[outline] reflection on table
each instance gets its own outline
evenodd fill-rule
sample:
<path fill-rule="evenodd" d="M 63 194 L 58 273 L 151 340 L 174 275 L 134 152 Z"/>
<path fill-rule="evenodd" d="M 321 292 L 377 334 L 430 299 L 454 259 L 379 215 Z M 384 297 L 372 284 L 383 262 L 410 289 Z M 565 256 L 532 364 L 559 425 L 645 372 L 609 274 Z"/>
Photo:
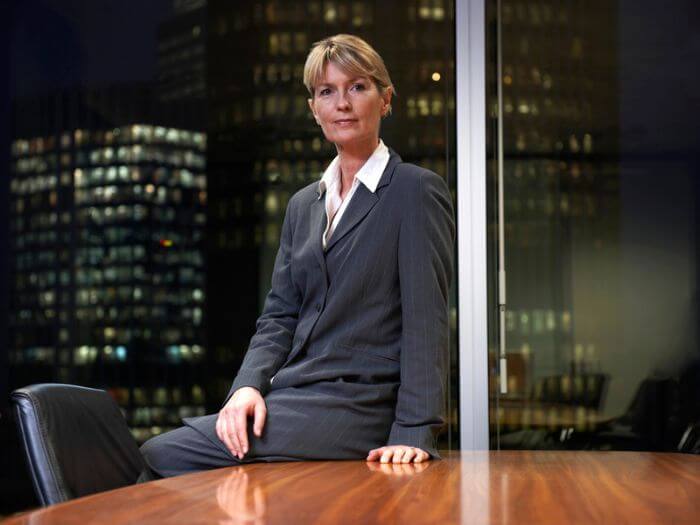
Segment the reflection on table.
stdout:
<path fill-rule="evenodd" d="M 547 403 L 541 403 L 526 401 L 502 400 L 497 408 L 492 406 L 490 412 L 490 422 L 497 423 L 501 426 L 501 432 L 524 429 L 544 429 L 553 431 L 573 429 L 579 432 L 592 432 L 611 420 L 610 416 L 606 417 L 597 410 L 584 406 Z"/>

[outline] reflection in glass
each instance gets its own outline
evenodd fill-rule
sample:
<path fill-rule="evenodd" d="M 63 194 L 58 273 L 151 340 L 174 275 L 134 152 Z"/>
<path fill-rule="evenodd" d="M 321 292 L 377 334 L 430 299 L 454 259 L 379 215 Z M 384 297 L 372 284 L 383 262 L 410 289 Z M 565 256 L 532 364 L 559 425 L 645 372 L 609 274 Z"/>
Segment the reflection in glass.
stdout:
<path fill-rule="evenodd" d="M 696 256 L 698 147 L 694 121 L 698 106 L 689 95 L 698 80 L 697 70 L 687 65 L 697 61 L 697 51 L 671 42 L 673 20 L 693 13 L 690 2 L 682 2 L 662 13 L 650 3 L 594 1 L 585 4 L 505 0 L 489 3 L 489 83 L 492 133 L 490 156 L 502 148 L 503 164 L 493 161 L 489 175 L 492 190 L 498 168 L 503 170 L 507 288 L 505 335 L 507 355 L 507 394 L 500 393 L 498 362 L 492 343 L 490 374 L 492 446 L 506 448 L 601 448 L 676 450 L 684 430 L 700 419 L 700 401 L 691 386 L 698 376 L 699 359 L 695 323 Z M 502 85 L 503 143 L 497 143 L 496 127 L 498 115 L 497 82 Z M 496 66 L 498 54 L 503 64 L 499 75 Z M 500 25 L 500 45 L 495 39 Z"/>

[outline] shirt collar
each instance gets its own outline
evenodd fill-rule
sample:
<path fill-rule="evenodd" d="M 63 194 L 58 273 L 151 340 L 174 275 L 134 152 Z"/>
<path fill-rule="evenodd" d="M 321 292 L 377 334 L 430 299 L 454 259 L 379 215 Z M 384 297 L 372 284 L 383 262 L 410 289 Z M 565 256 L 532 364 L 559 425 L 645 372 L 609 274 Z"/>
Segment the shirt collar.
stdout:
<path fill-rule="evenodd" d="M 355 185 L 359 180 L 373 193 L 375 192 L 390 156 L 389 150 L 380 138 L 377 147 L 365 163 L 355 175 Z M 339 156 L 336 156 L 322 175 L 318 190 L 319 200 L 326 190 L 339 183 L 340 179 L 340 173 Z"/>

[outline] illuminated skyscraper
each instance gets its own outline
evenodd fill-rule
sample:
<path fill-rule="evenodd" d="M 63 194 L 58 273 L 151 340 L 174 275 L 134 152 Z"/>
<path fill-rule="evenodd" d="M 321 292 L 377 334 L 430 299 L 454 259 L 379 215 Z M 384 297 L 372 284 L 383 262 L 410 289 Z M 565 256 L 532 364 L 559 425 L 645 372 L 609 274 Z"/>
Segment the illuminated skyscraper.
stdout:
<path fill-rule="evenodd" d="M 203 100 L 206 96 L 206 56 L 207 22 L 206 0 L 175 0 L 173 3 L 174 15 L 160 25 L 158 31 L 157 90 L 159 100 L 165 102 Z M 203 113 L 201 125 L 205 125 Z"/>
<path fill-rule="evenodd" d="M 204 360 L 204 258 L 202 250 L 206 200 L 206 134 L 163 124 L 167 120 L 156 118 L 147 90 L 122 88 L 110 94 L 98 91 L 71 93 L 16 103 L 17 135 L 12 144 L 10 195 L 11 291 L 9 357 L 13 386 L 55 380 L 108 388 L 126 411 L 127 420 L 140 440 L 165 427 L 179 425 L 179 416 L 204 413 L 204 400 L 200 363 Z"/>

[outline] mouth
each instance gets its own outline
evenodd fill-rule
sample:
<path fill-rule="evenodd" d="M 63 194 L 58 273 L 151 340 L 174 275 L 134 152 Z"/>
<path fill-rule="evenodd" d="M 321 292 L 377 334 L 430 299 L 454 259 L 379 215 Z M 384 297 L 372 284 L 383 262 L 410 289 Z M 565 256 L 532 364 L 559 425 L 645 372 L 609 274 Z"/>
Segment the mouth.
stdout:
<path fill-rule="evenodd" d="M 342 125 L 346 125 L 351 124 L 357 122 L 357 119 L 341 119 L 334 121 L 335 124 Z"/>

